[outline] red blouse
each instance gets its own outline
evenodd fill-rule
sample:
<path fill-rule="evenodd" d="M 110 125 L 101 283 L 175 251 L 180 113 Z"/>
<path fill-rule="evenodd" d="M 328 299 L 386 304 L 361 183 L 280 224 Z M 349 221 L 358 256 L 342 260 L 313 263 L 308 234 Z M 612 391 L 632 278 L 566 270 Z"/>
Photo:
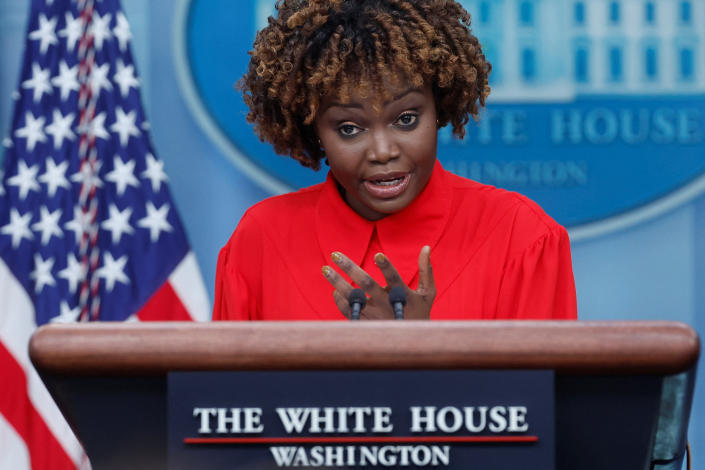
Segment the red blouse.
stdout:
<path fill-rule="evenodd" d="M 418 255 L 422 246 L 429 244 L 437 291 L 431 314 L 431 319 L 576 319 L 577 312 L 568 233 L 527 197 L 462 178 L 445 171 L 437 161 L 428 186 L 406 209 L 377 221 L 368 221 L 357 214 L 342 200 L 331 174 L 324 183 L 262 201 L 247 211 L 230 239 L 219 254 L 213 320 L 344 320 L 333 300 L 333 289 L 320 272 L 323 265 L 335 266 L 329 258 L 333 251 L 343 252 L 384 286 L 386 282 L 372 259 L 377 252 L 384 252 L 407 284 L 415 288 L 418 281 Z"/>

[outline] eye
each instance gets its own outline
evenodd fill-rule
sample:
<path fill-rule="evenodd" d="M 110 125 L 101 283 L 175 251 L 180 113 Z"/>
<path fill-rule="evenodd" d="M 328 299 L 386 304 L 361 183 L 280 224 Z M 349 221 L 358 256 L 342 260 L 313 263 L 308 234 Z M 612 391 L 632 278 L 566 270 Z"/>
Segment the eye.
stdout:
<path fill-rule="evenodd" d="M 341 136 L 346 137 L 351 137 L 356 135 L 361 132 L 361 128 L 353 124 L 349 123 L 344 123 L 338 127 L 338 131 Z"/>
<path fill-rule="evenodd" d="M 401 114 L 398 118 L 396 122 L 399 127 L 406 128 L 412 128 L 417 124 L 418 120 L 418 114 L 410 112 Z"/>

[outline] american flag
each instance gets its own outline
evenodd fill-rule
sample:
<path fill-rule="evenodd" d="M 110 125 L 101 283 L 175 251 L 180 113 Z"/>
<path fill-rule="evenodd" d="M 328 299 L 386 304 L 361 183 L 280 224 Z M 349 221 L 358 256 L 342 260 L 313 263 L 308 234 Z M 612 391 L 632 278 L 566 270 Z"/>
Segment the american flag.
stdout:
<path fill-rule="evenodd" d="M 130 50 L 131 32 L 117 0 L 32 0 L 25 54 L 10 133 L 3 143 L 5 149 L 0 188 L 0 406 L 0 469 L 53 469 L 86 467 L 84 454 L 31 365 L 27 353 L 28 340 L 36 327 L 45 323 L 102 320 L 208 320 L 210 309 L 201 277 L 167 186 L 167 177 L 148 137 L 149 126 L 140 102 L 140 84 Z"/>

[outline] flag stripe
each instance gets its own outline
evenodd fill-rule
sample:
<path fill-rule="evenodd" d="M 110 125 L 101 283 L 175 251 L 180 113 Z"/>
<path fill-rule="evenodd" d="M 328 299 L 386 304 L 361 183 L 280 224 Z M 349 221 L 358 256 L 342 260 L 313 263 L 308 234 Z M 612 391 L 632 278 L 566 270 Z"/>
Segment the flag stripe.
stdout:
<path fill-rule="evenodd" d="M 0 453 L 0 469 L 23 469 L 31 467 L 30 459 L 27 447 L 25 443 L 12 426 L 6 420 L 3 413 L 0 410 L 0 443 L 2 443 L 2 450 Z"/>
<path fill-rule="evenodd" d="M 0 412 L 16 431 L 25 441 L 33 470 L 52 470 L 75 469 L 77 464 L 69 457 L 32 404 L 26 393 L 25 385 L 27 381 L 24 371 L 5 347 L 0 342 L 0 368 L 3 372 L 3 381 L 5 385 L 0 396 Z"/>
<path fill-rule="evenodd" d="M 169 277 L 169 281 L 176 294 L 191 315 L 194 321 L 206 321 L 210 320 L 210 308 L 205 289 L 198 289 L 193 287 L 204 285 L 197 262 L 196 258 L 193 252 L 189 252 L 177 266 Z"/>
<path fill-rule="evenodd" d="M 139 321 L 156 321 L 168 319 L 174 321 L 192 321 L 191 317 L 185 308 L 181 301 L 172 288 L 170 283 L 167 280 L 153 295 L 137 314 Z"/>
<path fill-rule="evenodd" d="M 46 388 L 31 364 L 28 354 L 28 345 L 31 335 L 35 329 L 34 314 L 31 302 L 25 291 L 12 274 L 2 259 L 0 259 L 0 296 L 4 301 L 4 306 L 7 310 L 5 315 L 0 315 L 0 343 L 5 351 L 13 358 L 12 362 L 22 369 L 25 377 L 21 383 L 12 385 L 20 385 L 23 394 L 27 397 L 33 408 L 44 421 L 61 445 L 65 453 L 71 456 L 72 460 L 78 464 L 82 457 L 83 452 L 80 445 L 49 394 Z M 3 375 L 10 374 L 0 367 Z"/>

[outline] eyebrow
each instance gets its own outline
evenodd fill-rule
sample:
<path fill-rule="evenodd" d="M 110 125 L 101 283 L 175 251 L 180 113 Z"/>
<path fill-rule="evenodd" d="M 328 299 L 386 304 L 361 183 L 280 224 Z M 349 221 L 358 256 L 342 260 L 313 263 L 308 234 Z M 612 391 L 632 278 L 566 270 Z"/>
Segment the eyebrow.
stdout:
<path fill-rule="evenodd" d="M 421 88 L 417 88 L 413 87 L 415 88 L 410 88 L 394 96 L 392 100 L 384 104 L 385 106 L 394 102 L 398 101 L 407 95 L 413 92 L 422 92 Z M 350 103 L 332 102 L 324 109 L 328 109 L 332 107 L 339 107 L 360 109 L 364 107 L 358 103 Z"/>

